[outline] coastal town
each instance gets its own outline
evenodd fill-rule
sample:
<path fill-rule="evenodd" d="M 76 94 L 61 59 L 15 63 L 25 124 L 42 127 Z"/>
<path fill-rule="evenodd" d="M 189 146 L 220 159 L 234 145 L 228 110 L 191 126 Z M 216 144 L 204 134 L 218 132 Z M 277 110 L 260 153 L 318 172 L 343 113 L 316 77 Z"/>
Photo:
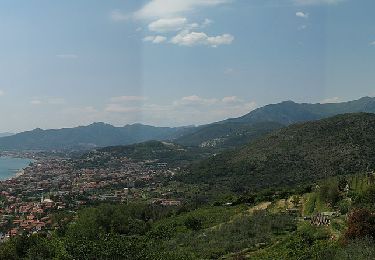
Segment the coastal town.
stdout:
<path fill-rule="evenodd" d="M 171 169 L 168 164 L 155 160 L 136 161 L 122 156 L 113 156 L 112 154 L 94 151 L 84 156 L 73 158 L 69 158 L 54 156 L 45 157 L 35 153 L 19 154 L 6 154 L 10 156 L 27 156 L 34 161 L 14 177 L 0 182 L 0 241 L 6 240 L 13 236 L 23 234 L 27 235 L 40 232 L 50 232 L 58 228 L 59 224 L 53 219 L 55 214 L 61 212 L 69 212 L 73 217 L 77 210 L 83 207 L 105 202 L 114 202 L 127 203 L 135 201 L 140 201 L 167 206 L 177 206 L 181 204 L 181 200 L 176 198 L 176 193 L 169 189 L 164 189 L 162 181 L 174 175 L 176 169 Z"/>

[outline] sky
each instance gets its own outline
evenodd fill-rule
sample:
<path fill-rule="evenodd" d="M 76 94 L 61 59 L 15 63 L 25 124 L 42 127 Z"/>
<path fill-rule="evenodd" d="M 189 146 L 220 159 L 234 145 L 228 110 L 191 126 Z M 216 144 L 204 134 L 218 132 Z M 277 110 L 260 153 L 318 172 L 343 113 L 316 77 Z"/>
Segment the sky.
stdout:
<path fill-rule="evenodd" d="M 142 123 L 161 126 L 199 125 L 245 114 L 258 107 L 287 100 L 314 103 L 341 102 L 375 94 L 375 1 L 371 0 L 107 0 L 67 0 L 61 1 L 39 0 L 24 1 L 18 0 L 0 0 L 0 132 L 19 132 L 39 127 L 44 129 L 70 127 L 98 122 L 106 122 L 118 126 L 135 123 Z"/>

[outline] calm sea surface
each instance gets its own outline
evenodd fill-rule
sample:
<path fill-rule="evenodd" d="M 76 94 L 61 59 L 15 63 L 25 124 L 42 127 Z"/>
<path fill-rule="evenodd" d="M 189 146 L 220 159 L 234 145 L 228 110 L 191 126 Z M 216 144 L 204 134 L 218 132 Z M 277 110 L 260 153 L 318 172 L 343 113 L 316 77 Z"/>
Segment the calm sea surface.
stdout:
<path fill-rule="evenodd" d="M 5 157 L 0 157 L 0 180 L 5 180 L 14 177 L 18 171 L 28 166 L 32 160 L 28 159 L 24 159 Z"/>

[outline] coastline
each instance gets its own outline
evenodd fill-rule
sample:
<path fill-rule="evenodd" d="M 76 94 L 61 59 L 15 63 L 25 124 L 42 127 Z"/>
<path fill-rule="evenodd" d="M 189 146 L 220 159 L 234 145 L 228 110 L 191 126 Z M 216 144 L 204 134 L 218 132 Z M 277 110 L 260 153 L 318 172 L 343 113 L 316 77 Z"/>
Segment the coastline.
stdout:
<path fill-rule="evenodd" d="M 25 170 L 29 165 L 31 163 L 35 162 L 35 160 L 28 158 L 24 158 L 5 156 L 0 156 L 0 160 L 5 160 L 6 162 L 7 158 L 10 162 L 8 163 L 11 165 L 3 167 L 2 169 L 0 164 L 0 174 L 1 172 L 0 178 L 0 182 L 9 181 L 17 178 L 25 174 Z"/>
<path fill-rule="evenodd" d="M 25 174 L 25 170 L 27 167 L 24 168 L 17 171 L 15 176 L 10 179 L 21 177 L 19 176 L 21 176 Z"/>

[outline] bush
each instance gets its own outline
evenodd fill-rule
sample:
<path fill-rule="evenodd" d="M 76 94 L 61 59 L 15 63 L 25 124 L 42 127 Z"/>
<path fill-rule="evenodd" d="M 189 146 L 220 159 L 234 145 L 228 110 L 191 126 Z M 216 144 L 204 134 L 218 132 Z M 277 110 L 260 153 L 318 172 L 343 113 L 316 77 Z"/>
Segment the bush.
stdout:
<path fill-rule="evenodd" d="M 187 228 L 191 230 L 197 231 L 203 228 L 203 223 L 202 219 L 199 218 L 194 216 L 188 216 L 184 223 Z"/>
<path fill-rule="evenodd" d="M 355 209 L 349 214 L 348 223 L 348 229 L 346 233 L 345 232 L 345 237 L 347 240 L 351 240 L 359 238 L 364 238 L 366 237 L 375 238 L 375 214 L 369 210 L 367 209 Z"/>

